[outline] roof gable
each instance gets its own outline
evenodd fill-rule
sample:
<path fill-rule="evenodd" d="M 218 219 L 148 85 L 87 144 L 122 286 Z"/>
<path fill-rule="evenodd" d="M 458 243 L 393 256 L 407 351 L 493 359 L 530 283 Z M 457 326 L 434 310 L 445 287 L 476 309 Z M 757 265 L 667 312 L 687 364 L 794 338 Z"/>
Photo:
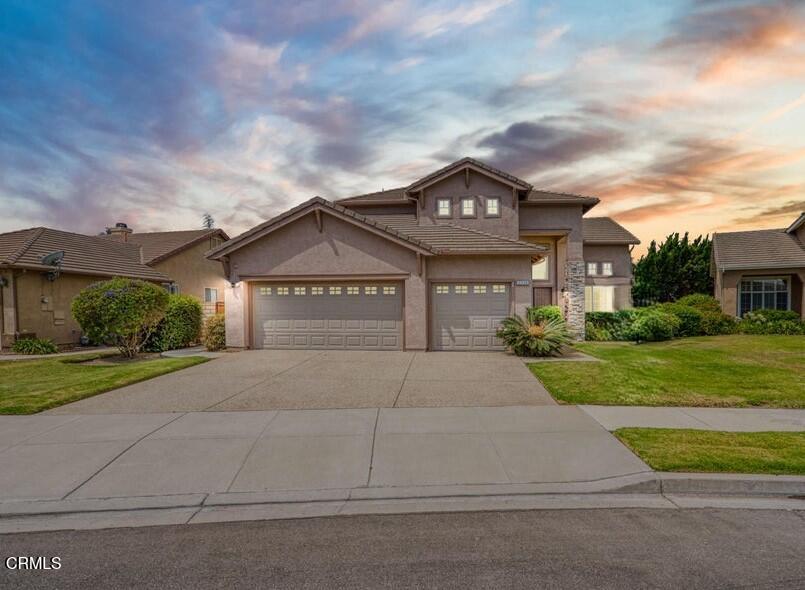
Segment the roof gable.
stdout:
<path fill-rule="evenodd" d="M 582 218 L 582 232 L 584 244 L 622 244 L 635 245 L 640 244 L 640 240 L 625 228 L 609 217 Z"/>
<path fill-rule="evenodd" d="M 200 243 L 206 239 L 216 236 L 220 236 L 225 240 L 229 239 L 228 235 L 220 228 L 211 228 L 211 229 L 134 233 L 128 234 L 125 243 L 135 244 L 141 247 L 143 259 L 146 264 L 153 264 L 177 254 Z"/>
<path fill-rule="evenodd" d="M 444 178 L 465 169 L 469 169 L 485 175 L 490 176 L 512 187 L 523 190 L 530 190 L 532 185 L 517 177 L 473 158 L 465 157 L 450 164 L 410 184 L 406 189 L 407 193 L 422 190 L 427 187 Z"/>
<path fill-rule="evenodd" d="M 786 233 L 792 234 L 805 224 L 805 212 L 802 212 L 798 218 L 786 229 Z"/>

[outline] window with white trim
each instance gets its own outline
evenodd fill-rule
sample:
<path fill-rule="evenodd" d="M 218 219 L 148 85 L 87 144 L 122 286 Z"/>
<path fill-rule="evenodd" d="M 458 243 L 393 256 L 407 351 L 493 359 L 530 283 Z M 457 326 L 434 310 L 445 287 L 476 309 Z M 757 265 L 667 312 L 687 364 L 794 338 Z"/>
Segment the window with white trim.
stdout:
<path fill-rule="evenodd" d="M 475 217 L 476 213 L 476 205 L 475 198 L 465 198 L 461 199 L 461 217 Z"/>
<path fill-rule="evenodd" d="M 500 216 L 500 199 L 496 197 L 487 197 L 485 203 L 485 215 L 488 217 L 496 217 Z"/>
<path fill-rule="evenodd" d="M 303 287 L 294 287 L 294 295 L 305 295 L 306 293 L 306 287 L 301 286 Z"/>
<path fill-rule="evenodd" d="M 586 266 L 587 270 L 587 275 L 590 276 L 594 276 L 598 274 L 598 263 L 596 262 L 587 262 Z"/>
<path fill-rule="evenodd" d="M 448 218 L 452 216 L 451 205 L 451 199 L 447 198 L 438 198 L 436 201 L 436 209 L 437 217 L 444 218 Z"/>
<path fill-rule="evenodd" d="M 322 286 L 315 286 L 311 287 L 311 295 L 323 295 L 324 289 Z"/>
<path fill-rule="evenodd" d="M 476 294 L 485 294 L 487 291 L 487 286 L 485 285 L 474 285 L 473 288 L 473 293 Z"/>
<path fill-rule="evenodd" d="M 604 276 L 612 276 L 613 274 L 613 266 L 612 262 L 602 262 L 601 265 L 601 275 Z"/>
<path fill-rule="evenodd" d="M 356 286 L 347 286 L 346 291 L 347 295 L 359 295 L 360 293 L 360 287 Z"/>
<path fill-rule="evenodd" d="M 506 285 L 504 284 L 493 284 L 492 287 L 492 292 L 500 294 L 501 293 L 505 293 L 506 291 Z"/>
<path fill-rule="evenodd" d="M 743 316 L 746 312 L 764 309 L 790 310 L 790 282 L 788 277 L 753 277 L 741 280 L 739 290 L 739 316 Z"/>
<path fill-rule="evenodd" d="M 457 294 L 467 294 L 468 292 L 468 286 L 466 285 L 455 285 L 454 289 L 454 293 Z"/>
<path fill-rule="evenodd" d="M 332 286 L 330 287 L 329 288 L 329 294 L 332 295 L 341 295 L 342 288 L 340 287 Z"/>
<path fill-rule="evenodd" d="M 365 294 L 368 295 L 376 295 L 377 293 L 377 287 L 375 286 L 366 286 L 364 289 Z"/>
<path fill-rule="evenodd" d="M 287 287 L 277 287 L 277 295 L 289 295 L 289 288 Z"/>
<path fill-rule="evenodd" d="M 215 288 L 204 288 L 204 301 L 207 303 L 214 303 L 218 301 L 218 290 Z"/>
<path fill-rule="evenodd" d="M 614 306 L 614 286 L 606 286 L 594 285 L 585 287 L 585 312 L 611 312 L 615 311 Z"/>
<path fill-rule="evenodd" d="M 383 291 L 383 295 L 395 295 L 396 293 L 396 287 L 394 286 L 384 286 L 382 290 Z"/>
<path fill-rule="evenodd" d="M 435 290 L 437 294 L 448 294 L 449 292 L 449 286 L 447 285 L 436 285 Z"/>
<path fill-rule="evenodd" d="M 531 272 L 532 276 L 532 280 L 544 281 L 550 279 L 549 270 L 549 256 L 545 255 L 543 258 L 532 263 L 532 267 Z"/>

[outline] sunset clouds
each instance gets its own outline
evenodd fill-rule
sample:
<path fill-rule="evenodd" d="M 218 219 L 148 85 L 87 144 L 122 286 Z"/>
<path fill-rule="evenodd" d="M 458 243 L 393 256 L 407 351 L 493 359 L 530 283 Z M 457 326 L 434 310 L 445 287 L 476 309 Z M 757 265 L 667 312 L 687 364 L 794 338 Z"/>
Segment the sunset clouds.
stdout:
<path fill-rule="evenodd" d="M 233 234 L 316 194 L 332 198 L 402 185 L 458 156 L 472 155 L 521 175 L 540 187 L 589 193 L 602 198 L 594 213 L 613 215 L 646 242 L 675 230 L 704 233 L 738 227 L 782 226 L 805 207 L 805 9 L 801 2 L 724 1 L 653 3 L 548 3 L 508 0 L 449 2 L 344 0 L 164 2 L 149 0 L 136 3 L 6 2 L 0 28 L 0 232 L 38 224 L 94 233 L 119 220 L 142 230 L 194 228 L 205 210 Z"/>

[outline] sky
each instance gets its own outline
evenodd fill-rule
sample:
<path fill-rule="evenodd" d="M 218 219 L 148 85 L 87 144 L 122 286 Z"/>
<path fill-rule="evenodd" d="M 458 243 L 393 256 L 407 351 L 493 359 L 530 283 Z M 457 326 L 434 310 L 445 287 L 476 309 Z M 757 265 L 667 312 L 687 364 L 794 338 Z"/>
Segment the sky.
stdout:
<path fill-rule="evenodd" d="M 0 232 L 40 225 L 94 234 L 119 221 L 141 231 L 199 228 L 205 211 L 232 236 L 315 195 L 333 199 L 404 185 L 463 156 L 473 156 L 522 177 L 539 188 L 593 195 L 602 200 L 588 215 L 611 215 L 647 244 L 672 232 L 706 233 L 788 225 L 805 207 L 805 1 L 584 1 L 471 0 L 467 1 L 369 0 L 90 1 L 0 0 Z"/>

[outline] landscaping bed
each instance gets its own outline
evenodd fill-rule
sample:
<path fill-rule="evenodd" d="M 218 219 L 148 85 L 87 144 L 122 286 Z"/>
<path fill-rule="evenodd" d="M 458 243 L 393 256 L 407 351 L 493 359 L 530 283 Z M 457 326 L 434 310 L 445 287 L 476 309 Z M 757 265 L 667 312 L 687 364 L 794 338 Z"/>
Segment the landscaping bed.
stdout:
<path fill-rule="evenodd" d="M 805 432 L 726 432 L 679 429 L 633 428 L 622 428 L 613 433 L 652 468 L 659 471 L 706 472 L 790 475 L 805 475 Z"/>
<path fill-rule="evenodd" d="M 576 348 L 603 361 L 599 363 L 558 362 L 529 364 L 529 368 L 542 382 L 554 398 L 564 403 L 610 405 L 747 407 L 805 408 L 805 339 L 801 336 L 765 336 L 732 335 L 688 338 L 664 342 L 637 344 L 621 342 L 589 342 L 576 344 Z"/>
<path fill-rule="evenodd" d="M 8 361 L 0 362 L 0 414 L 31 414 L 62 405 L 114 389 L 205 362 L 210 359 L 199 357 L 161 358 L 148 358 L 118 362 L 114 362 L 114 353 L 104 354 L 92 354 L 46 359 Z"/>

